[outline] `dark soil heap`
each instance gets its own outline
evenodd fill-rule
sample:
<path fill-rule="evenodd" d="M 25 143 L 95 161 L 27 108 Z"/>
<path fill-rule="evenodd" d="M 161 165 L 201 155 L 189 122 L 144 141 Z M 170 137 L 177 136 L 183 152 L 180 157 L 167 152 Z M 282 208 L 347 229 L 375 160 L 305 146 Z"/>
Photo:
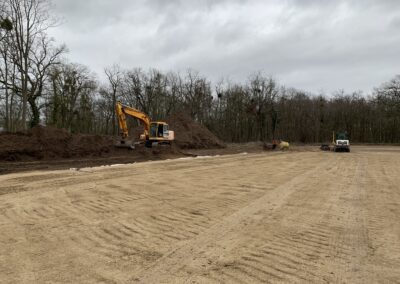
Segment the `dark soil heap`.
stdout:
<path fill-rule="evenodd" d="M 189 116 L 182 114 L 171 115 L 167 120 L 171 129 L 175 131 L 175 138 L 174 147 L 166 149 L 145 149 L 144 146 L 136 149 L 133 153 L 128 153 L 131 150 L 115 148 L 114 145 L 115 140 L 112 136 L 83 134 L 72 134 L 65 130 L 47 126 L 48 127 L 39 126 L 32 128 L 27 134 L 19 133 L 4 133 L 0 134 L 0 161 L 23 161 L 46 160 L 54 160 L 71 158 L 92 157 L 107 157 L 116 155 L 129 157 L 152 158 L 158 155 L 166 155 L 180 153 L 179 148 L 184 149 L 208 149 L 225 147 L 224 143 L 221 141 L 206 128 L 195 122 Z M 131 131 L 131 137 L 138 141 L 139 133 L 143 133 L 143 129 L 136 129 L 137 131 Z"/>
<path fill-rule="evenodd" d="M 182 113 L 178 113 L 170 116 L 165 120 L 169 125 L 170 129 L 175 132 L 175 143 L 179 148 L 184 149 L 201 149 L 220 148 L 224 148 L 225 144 L 217 137 L 213 133 L 203 126 L 191 119 L 189 115 Z"/>
<path fill-rule="evenodd" d="M 109 153 L 113 147 L 113 138 L 109 136 L 78 134 L 69 134 L 66 130 L 47 127 L 37 126 L 32 129 L 26 134 L 19 133 L 15 134 L 6 133 L 0 134 L 0 160 L 11 161 L 63 158 L 68 158 L 90 156 L 100 156 L 104 153 Z"/>

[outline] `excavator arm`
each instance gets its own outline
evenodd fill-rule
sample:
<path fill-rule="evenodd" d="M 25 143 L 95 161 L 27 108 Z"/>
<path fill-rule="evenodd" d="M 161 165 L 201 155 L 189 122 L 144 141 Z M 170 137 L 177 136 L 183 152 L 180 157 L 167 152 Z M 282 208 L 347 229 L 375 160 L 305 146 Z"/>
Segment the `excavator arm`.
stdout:
<path fill-rule="evenodd" d="M 116 111 L 118 118 L 119 127 L 121 131 L 122 138 L 127 138 L 128 136 L 128 128 L 126 118 L 127 115 L 135 118 L 139 120 L 143 123 L 145 131 L 145 135 L 147 136 L 149 132 L 150 126 L 150 118 L 144 113 L 134 108 L 127 106 L 126 106 L 119 102 L 117 102 L 116 105 Z"/>

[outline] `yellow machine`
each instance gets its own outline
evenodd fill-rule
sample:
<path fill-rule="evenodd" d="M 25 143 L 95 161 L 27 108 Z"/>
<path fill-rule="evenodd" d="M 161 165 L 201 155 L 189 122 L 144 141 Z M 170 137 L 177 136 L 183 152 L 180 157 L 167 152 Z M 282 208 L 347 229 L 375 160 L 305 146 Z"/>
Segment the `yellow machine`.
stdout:
<path fill-rule="evenodd" d="M 170 144 L 174 139 L 174 131 L 169 130 L 169 125 L 165 122 L 159 121 L 151 122 L 149 116 L 142 112 L 132 107 L 126 106 L 119 102 L 116 102 L 116 109 L 121 137 L 116 146 L 119 147 L 129 147 L 134 148 L 133 141 L 129 139 L 128 128 L 126 117 L 127 115 L 135 118 L 139 120 L 143 123 L 144 127 L 144 133 L 140 135 L 140 141 L 144 142 L 146 147 L 152 147 L 153 144 Z"/>

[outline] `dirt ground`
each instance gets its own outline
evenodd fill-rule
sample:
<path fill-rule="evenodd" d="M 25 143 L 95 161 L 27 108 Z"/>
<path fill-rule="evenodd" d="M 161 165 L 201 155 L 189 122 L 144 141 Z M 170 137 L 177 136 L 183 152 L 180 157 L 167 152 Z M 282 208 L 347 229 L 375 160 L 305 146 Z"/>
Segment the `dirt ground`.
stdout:
<path fill-rule="evenodd" d="M 320 152 L 310 148 L 302 151 L 245 153 L 213 157 L 184 158 L 104 167 L 13 173 L 0 176 L 0 283 L 258 283 L 400 283 L 400 147 L 353 147 L 351 153 Z"/>
<path fill-rule="evenodd" d="M 9 173 L 40 170 L 55 170 L 101 166 L 115 164 L 124 164 L 148 161 L 156 161 L 184 157 L 189 157 L 209 155 L 222 155 L 240 153 L 246 152 L 250 153 L 262 151 L 262 143 L 229 144 L 224 148 L 192 149 L 181 149 L 174 145 L 172 147 L 167 146 L 147 148 L 142 145 L 136 146 L 135 150 L 124 148 L 116 148 L 111 144 L 112 151 L 98 156 L 88 156 L 68 158 L 58 157 L 50 159 L 27 159 L 19 161 L 4 161 L 0 159 L 0 175 Z M 317 150 L 319 150 L 315 147 L 311 147 Z"/>

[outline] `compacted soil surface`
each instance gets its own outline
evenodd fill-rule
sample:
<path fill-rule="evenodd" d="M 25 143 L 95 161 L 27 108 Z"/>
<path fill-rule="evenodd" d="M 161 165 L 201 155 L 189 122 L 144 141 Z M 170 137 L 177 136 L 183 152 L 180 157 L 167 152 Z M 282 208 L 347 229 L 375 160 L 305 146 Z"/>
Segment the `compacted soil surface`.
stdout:
<path fill-rule="evenodd" d="M 111 166 L 32 171 L 8 173 L 0 176 L 0 283 L 400 283 L 400 147 L 352 147 L 352 153 L 337 153 L 317 151 L 313 149 L 283 152 L 253 152 L 214 156 L 185 156 L 175 159 Z"/>

